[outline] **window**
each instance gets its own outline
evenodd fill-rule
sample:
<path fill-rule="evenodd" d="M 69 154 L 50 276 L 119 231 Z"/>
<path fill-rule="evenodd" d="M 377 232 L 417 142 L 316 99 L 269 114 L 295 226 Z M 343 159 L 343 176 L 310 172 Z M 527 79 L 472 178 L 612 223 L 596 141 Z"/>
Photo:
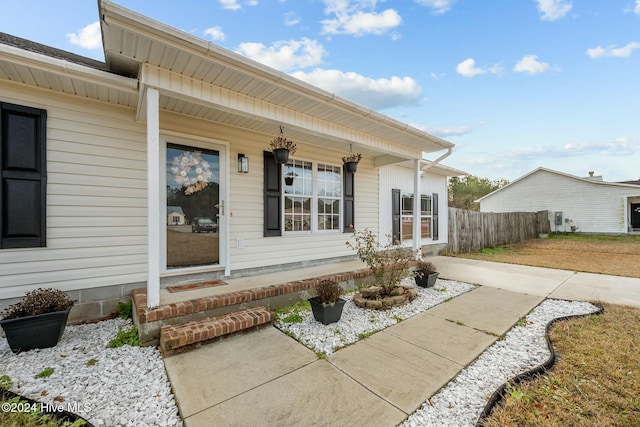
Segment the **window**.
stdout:
<path fill-rule="evenodd" d="M 285 166 L 284 207 L 284 230 L 287 232 L 311 231 L 311 223 L 313 191 L 313 172 L 311 163 L 297 160 L 292 160 Z"/>
<path fill-rule="evenodd" d="M 5 103 L 0 104 L 0 248 L 46 247 L 46 111 L 38 109 Z"/>
<path fill-rule="evenodd" d="M 341 169 L 335 166 L 320 164 L 315 165 L 311 162 L 296 160 L 291 160 L 285 165 L 284 174 L 284 232 L 305 232 L 335 230 L 340 231 L 340 218 L 342 199 L 342 180 Z"/>
<path fill-rule="evenodd" d="M 411 240 L 413 237 L 413 194 L 406 193 L 402 195 L 402 206 L 401 215 L 402 227 L 401 225 L 402 240 Z M 431 237 L 431 197 L 424 194 L 420 198 L 420 237 L 425 238 Z"/>
<path fill-rule="evenodd" d="M 317 193 L 318 197 L 318 212 L 317 216 L 318 220 L 318 230 L 340 230 L 341 185 L 341 179 L 340 168 L 334 166 L 324 165 L 318 165 L 318 189 Z"/>
<path fill-rule="evenodd" d="M 355 175 L 344 168 L 319 164 L 314 168 L 314 163 L 297 160 L 292 160 L 283 169 L 274 159 L 273 152 L 263 151 L 264 182 L 264 218 L 263 227 L 264 237 L 282 236 L 283 232 L 308 232 L 330 230 L 340 231 L 340 223 L 344 233 L 352 233 L 355 226 Z"/>

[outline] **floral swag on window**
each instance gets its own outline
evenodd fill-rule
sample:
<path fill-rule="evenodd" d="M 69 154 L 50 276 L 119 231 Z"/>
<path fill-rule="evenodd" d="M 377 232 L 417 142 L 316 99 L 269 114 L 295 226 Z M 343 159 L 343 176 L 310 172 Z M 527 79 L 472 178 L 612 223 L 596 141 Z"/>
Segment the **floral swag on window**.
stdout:
<path fill-rule="evenodd" d="M 213 175 L 208 162 L 202 159 L 200 151 L 189 152 L 185 151 L 181 155 L 175 156 L 172 162 L 171 170 L 174 175 L 174 179 L 177 184 L 181 185 L 186 195 L 190 195 L 203 189 L 206 187 Z"/>

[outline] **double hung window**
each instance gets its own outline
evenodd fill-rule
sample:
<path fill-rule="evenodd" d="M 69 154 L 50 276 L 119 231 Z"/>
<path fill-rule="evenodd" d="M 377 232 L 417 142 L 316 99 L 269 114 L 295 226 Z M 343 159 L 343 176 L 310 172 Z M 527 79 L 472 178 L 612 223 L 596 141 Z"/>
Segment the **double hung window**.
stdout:
<path fill-rule="evenodd" d="M 336 166 L 299 160 L 291 160 L 285 165 L 283 177 L 284 209 L 284 232 L 313 232 L 336 231 L 341 230 L 342 182 L 341 168 Z"/>
<path fill-rule="evenodd" d="M 414 195 L 411 193 L 403 193 L 401 200 L 401 240 L 411 240 L 413 234 L 414 212 Z M 420 222 L 421 238 L 431 238 L 432 222 L 432 196 L 422 194 L 420 201 Z"/>

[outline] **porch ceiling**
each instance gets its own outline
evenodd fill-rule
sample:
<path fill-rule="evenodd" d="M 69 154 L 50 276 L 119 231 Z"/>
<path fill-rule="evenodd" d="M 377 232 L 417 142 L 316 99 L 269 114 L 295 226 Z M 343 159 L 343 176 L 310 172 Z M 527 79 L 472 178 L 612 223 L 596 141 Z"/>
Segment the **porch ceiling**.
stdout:
<path fill-rule="evenodd" d="M 107 67 L 111 72 L 138 77 L 143 63 L 172 72 L 193 84 L 199 82 L 272 106 L 273 110 L 293 112 L 341 127 L 343 134 L 361 134 L 359 145 L 354 143 L 354 148 L 366 155 L 373 157 L 390 153 L 380 149 L 381 144 L 366 144 L 367 139 L 388 142 L 389 147 L 404 146 L 405 158 L 412 158 L 405 153 L 415 153 L 439 151 L 453 146 L 450 142 L 443 140 L 296 79 L 285 73 L 275 70 L 218 46 L 114 4 L 107 0 L 99 0 L 101 26 Z M 250 130 L 273 136 L 279 125 L 284 124 L 286 128 L 286 136 L 295 140 L 344 150 L 349 141 L 336 139 L 334 134 L 323 134 L 317 131 L 311 132 L 256 113 L 246 114 L 213 104 L 209 106 L 183 99 L 162 96 L 160 108 Z"/>

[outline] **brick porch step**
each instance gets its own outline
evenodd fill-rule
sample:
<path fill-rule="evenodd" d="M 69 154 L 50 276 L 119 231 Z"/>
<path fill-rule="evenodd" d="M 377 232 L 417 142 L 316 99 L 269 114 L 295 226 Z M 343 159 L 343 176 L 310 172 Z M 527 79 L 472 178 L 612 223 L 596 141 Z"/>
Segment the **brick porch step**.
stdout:
<path fill-rule="evenodd" d="M 199 347 L 201 344 L 216 341 L 228 336 L 260 329 L 272 325 L 275 315 L 272 311 L 263 306 L 257 306 L 222 315 L 189 322 L 183 324 L 162 326 L 160 333 L 160 348 L 163 355 L 168 356 Z"/>

